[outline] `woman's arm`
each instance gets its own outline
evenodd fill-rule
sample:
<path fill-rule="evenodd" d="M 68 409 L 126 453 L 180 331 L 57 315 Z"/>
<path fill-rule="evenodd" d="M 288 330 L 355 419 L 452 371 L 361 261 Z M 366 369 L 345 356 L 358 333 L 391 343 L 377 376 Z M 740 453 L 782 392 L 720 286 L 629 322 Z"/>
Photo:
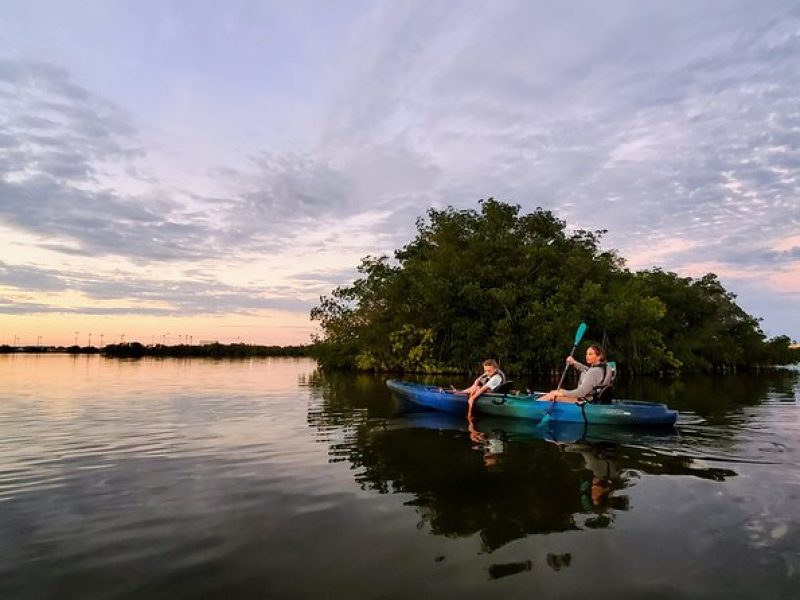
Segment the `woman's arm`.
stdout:
<path fill-rule="evenodd" d="M 582 373 L 587 371 L 590 367 L 586 365 L 581 363 L 575 359 L 571 355 L 567 359 L 567 363 L 571 366 L 577 370 Z"/>
<path fill-rule="evenodd" d="M 593 383 L 598 375 L 592 372 L 593 367 L 589 367 L 579 362 L 570 356 L 567 360 L 568 365 L 572 366 L 581 371 L 578 387 L 572 390 L 557 389 L 551 391 L 539 398 L 541 400 L 556 400 L 559 398 L 568 398 L 570 401 L 588 396 L 596 386 L 601 385 L 603 377 L 602 369 L 598 368 L 599 374 L 599 382 Z"/>
<path fill-rule="evenodd" d="M 572 390 L 564 390 L 563 395 L 572 398 L 584 398 L 589 396 L 593 392 L 594 388 L 602 385 L 604 374 L 604 370 L 600 367 L 591 367 L 584 371 L 576 388 Z"/>

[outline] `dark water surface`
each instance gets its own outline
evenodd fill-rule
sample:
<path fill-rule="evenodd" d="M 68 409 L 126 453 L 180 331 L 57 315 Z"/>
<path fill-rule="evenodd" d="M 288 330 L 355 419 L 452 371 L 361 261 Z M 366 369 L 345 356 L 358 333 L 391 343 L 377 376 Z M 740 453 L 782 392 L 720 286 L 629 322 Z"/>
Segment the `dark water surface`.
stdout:
<path fill-rule="evenodd" d="M 478 418 L 471 429 L 465 420 L 432 413 L 413 413 L 392 398 L 379 377 L 320 374 L 311 360 L 271 359 L 245 361 L 169 360 L 120 361 L 94 357 L 0 355 L 0 599 L 186 598 L 397 598 L 419 593 L 431 597 L 646 598 L 800 598 L 800 371 L 692 379 L 671 383 L 638 379 L 620 391 L 626 397 L 665 401 L 682 412 L 678 429 L 670 433 L 553 427 L 542 430 L 520 421 Z"/>

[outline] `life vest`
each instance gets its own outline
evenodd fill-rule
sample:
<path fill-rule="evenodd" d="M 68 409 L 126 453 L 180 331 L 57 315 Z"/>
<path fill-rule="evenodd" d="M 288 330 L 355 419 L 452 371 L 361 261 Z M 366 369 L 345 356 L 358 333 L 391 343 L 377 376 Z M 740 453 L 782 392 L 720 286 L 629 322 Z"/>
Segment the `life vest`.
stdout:
<path fill-rule="evenodd" d="M 609 404 L 614 396 L 612 390 L 616 377 L 616 362 L 604 362 L 593 366 L 592 368 L 597 367 L 602 367 L 604 374 L 602 382 L 599 386 L 594 387 L 590 396 L 586 398 L 587 401 L 599 404 Z"/>
<path fill-rule="evenodd" d="M 485 373 L 478 377 L 478 379 L 481 386 L 485 385 L 494 375 L 488 375 Z M 501 375 L 501 382 L 499 387 L 506 383 L 507 380 L 505 375 L 500 369 L 496 369 L 495 375 Z"/>

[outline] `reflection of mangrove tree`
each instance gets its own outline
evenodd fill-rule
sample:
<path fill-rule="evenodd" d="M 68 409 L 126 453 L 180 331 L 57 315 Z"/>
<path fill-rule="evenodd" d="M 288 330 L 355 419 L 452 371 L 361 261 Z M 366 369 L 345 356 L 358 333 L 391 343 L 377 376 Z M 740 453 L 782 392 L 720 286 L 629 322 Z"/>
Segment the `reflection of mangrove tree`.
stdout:
<path fill-rule="evenodd" d="M 382 381 L 377 377 L 318 372 L 302 382 L 310 387 L 316 400 L 309 409 L 308 423 L 326 434 L 317 438 L 328 445 L 331 462 L 349 461 L 355 471 L 355 479 L 363 488 L 382 493 L 403 493 L 412 497 L 406 502 L 419 514 L 420 524 L 439 536 L 479 536 L 484 550 L 490 553 L 511 541 L 531 534 L 606 527 L 613 524 L 616 512 L 630 509 L 626 489 L 637 481 L 639 474 L 687 475 L 719 481 L 736 474 L 731 470 L 705 467 L 668 449 L 676 434 L 647 438 L 626 430 L 588 429 L 581 426 L 544 430 L 522 420 L 477 418 L 471 431 L 465 419 L 439 413 L 412 413 L 392 416 L 396 406 L 389 401 Z M 668 446 L 662 453 L 641 444 L 648 440 Z M 506 571 L 500 568 L 493 576 L 502 577 Z M 636 445 L 625 445 L 633 435 Z"/>
<path fill-rule="evenodd" d="M 636 480 L 635 473 L 688 475 L 719 481 L 736 474 L 732 470 L 699 466 L 690 458 L 657 453 L 647 449 L 581 440 L 557 444 L 541 441 L 548 434 L 506 434 L 495 425 L 483 432 L 478 419 L 478 435 L 465 430 L 416 427 L 391 428 L 391 422 L 382 428 L 359 427 L 347 446 L 349 460 L 357 469 L 356 480 L 365 488 L 384 493 L 406 493 L 414 496 L 407 504 L 416 508 L 423 523 L 435 534 L 450 536 L 469 536 L 479 532 L 485 551 L 492 551 L 513 540 L 531 534 L 610 526 L 615 511 L 629 509 L 629 499 L 620 493 Z"/>
<path fill-rule="evenodd" d="M 372 375 L 341 372 L 328 372 L 324 374 L 317 370 L 300 380 L 300 384 L 309 388 L 312 398 L 319 401 L 320 406 L 309 410 L 308 421 L 318 427 L 326 427 L 332 425 L 352 424 L 354 417 L 390 417 L 393 413 L 392 404 L 386 401 L 388 393 L 384 380 Z"/>
<path fill-rule="evenodd" d="M 800 361 L 800 350 L 791 350 L 786 335 L 767 340 L 755 318 L 745 312 L 712 272 L 696 280 L 658 269 L 637 272 L 626 269 L 622 257 L 599 246 L 603 232 L 569 231 L 565 223 L 543 209 L 520 215 L 520 208 L 489 199 L 480 203 L 480 210 L 429 210 L 427 220 L 419 219 L 416 238 L 394 253 L 394 259 L 366 257 L 359 268 L 363 276 L 348 286 L 337 288 L 312 311 L 312 317 L 320 322 L 323 334 L 312 351 L 324 366 L 415 372 L 468 371 L 485 356 L 497 356 L 509 372 L 527 373 L 548 371 L 563 364 L 564 344 L 573 337 L 575 325 L 584 319 L 590 327 L 587 340 L 604 343 L 623 370 L 630 372 L 703 371 L 790 363 Z"/>
<path fill-rule="evenodd" d="M 763 371 L 756 373 L 719 374 L 714 377 L 694 375 L 672 380 L 649 378 L 638 378 L 619 381 L 616 387 L 620 397 L 636 398 L 665 403 L 679 410 L 688 409 L 716 424 L 725 423 L 730 413 L 743 407 L 761 404 L 767 398 L 794 402 L 794 389 L 800 378 L 800 372 L 790 369 L 776 369 Z"/>
<path fill-rule="evenodd" d="M 534 426 L 506 432 L 493 422 L 488 426 L 470 431 L 461 419 L 451 419 L 451 426 L 438 415 L 419 415 L 409 418 L 364 420 L 347 430 L 344 438 L 330 444 L 329 453 L 333 462 L 347 460 L 356 470 L 356 480 L 363 488 L 383 493 L 402 493 L 414 496 L 406 503 L 417 511 L 423 524 L 435 534 L 449 536 L 470 536 L 479 533 L 484 550 L 490 552 L 513 540 L 532 534 L 610 526 L 616 511 L 628 509 L 629 501 L 621 492 L 636 480 L 632 473 L 688 475 L 714 480 L 722 480 L 735 474 L 732 470 L 700 467 L 691 458 L 660 454 L 646 449 L 580 440 L 559 440 L 558 445 L 542 441 L 550 434 L 537 430 Z M 329 421 L 316 412 L 308 418 L 316 426 Z"/>
<path fill-rule="evenodd" d="M 355 437 L 349 458 L 358 471 L 356 478 L 362 487 L 384 493 L 405 493 L 414 496 L 407 504 L 415 507 L 423 523 L 435 534 L 450 536 L 469 536 L 479 533 L 483 548 L 490 552 L 513 540 L 531 534 L 578 529 L 574 515 L 582 510 L 580 495 L 581 477 L 564 464 L 563 455 L 555 446 L 543 445 L 533 452 L 526 445 L 510 445 L 494 464 L 486 465 L 487 457 L 482 448 L 476 452 L 469 437 L 460 432 L 414 429 L 371 431 L 362 428 Z"/>

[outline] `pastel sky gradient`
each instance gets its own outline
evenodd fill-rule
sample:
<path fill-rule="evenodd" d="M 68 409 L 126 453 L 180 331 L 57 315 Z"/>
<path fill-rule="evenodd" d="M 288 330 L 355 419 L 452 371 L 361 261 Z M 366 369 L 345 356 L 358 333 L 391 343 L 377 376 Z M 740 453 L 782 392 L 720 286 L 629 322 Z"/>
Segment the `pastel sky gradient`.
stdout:
<path fill-rule="evenodd" d="M 275 344 L 306 343 L 314 328 L 307 315 L 320 296 L 353 279 L 361 256 L 389 253 L 412 238 L 415 220 L 430 207 L 476 208 L 478 199 L 491 196 L 530 209 L 549 208 L 574 228 L 609 230 L 603 246 L 617 249 L 632 269 L 658 266 L 692 277 L 714 271 L 769 334 L 800 338 L 800 5 L 796 0 L 673 2 L 612 1 L 226 1 L 6 0 L 0 4 L 0 343 L 79 343 L 126 340 L 178 342 L 179 337 Z"/>

